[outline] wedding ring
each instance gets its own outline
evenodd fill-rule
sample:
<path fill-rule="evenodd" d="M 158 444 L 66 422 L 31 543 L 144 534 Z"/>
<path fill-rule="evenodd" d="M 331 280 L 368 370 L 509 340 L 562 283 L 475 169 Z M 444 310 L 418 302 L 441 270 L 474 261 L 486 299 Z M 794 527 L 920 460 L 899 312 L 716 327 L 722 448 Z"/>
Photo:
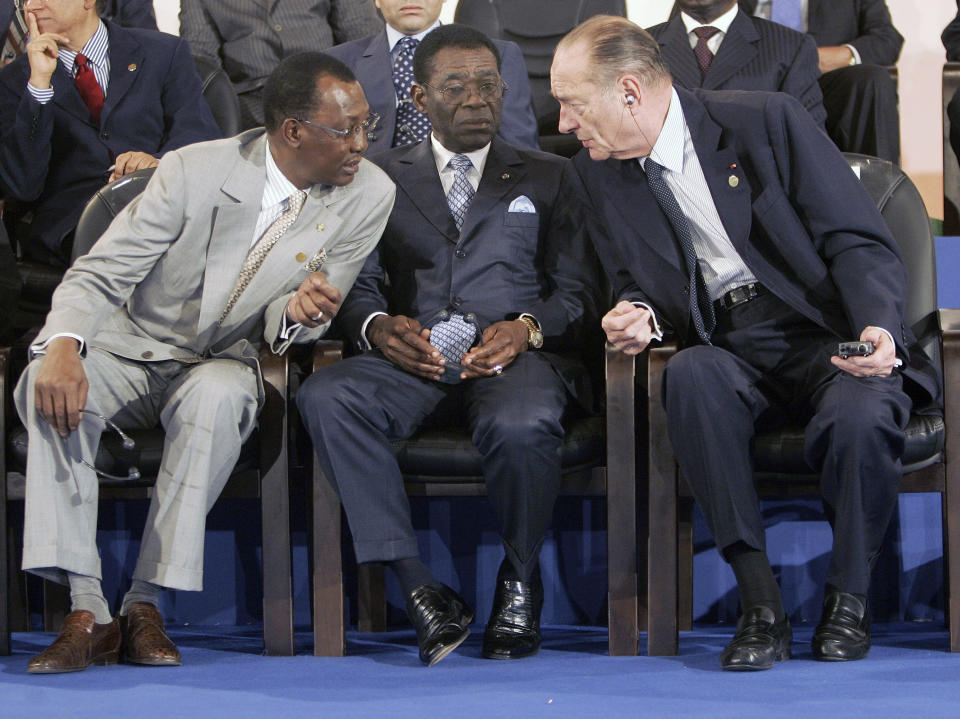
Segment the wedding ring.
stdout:
<path fill-rule="evenodd" d="M 313 317 L 313 321 L 320 322 L 323 316 L 323 312 L 321 311 L 317 316 Z"/>
<path fill-rule="evenodd" d="M 495 375 L 499 375 L 502 374 L 503 370 L 503 366 L 498 364 L 493 367 L 493 368 Z"/>

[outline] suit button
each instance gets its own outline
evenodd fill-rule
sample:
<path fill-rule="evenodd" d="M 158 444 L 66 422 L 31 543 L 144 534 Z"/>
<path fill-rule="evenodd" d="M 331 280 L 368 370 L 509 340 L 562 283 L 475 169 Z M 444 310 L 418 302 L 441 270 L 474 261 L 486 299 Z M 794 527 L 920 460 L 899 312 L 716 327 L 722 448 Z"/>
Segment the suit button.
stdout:
<path fill-rule="evenodd" d="M 682 292 L 685 294 L 689 294 L 689 285 L 686 285 L 682 288 Z"/>
<path fill-rule="evenodd" d="M 141 357 L 144 359 L 150 359 L 154 356 L 153 355 L 152 351 L 145 351 L 141 353 Z"/>
<path fill-rule="evenodd" d="M 110 134 L 109 133 L 104 131 L 100 134 L 100 138 L 103 140 L 108 140 L 110 136 Z"/>
<path fill-rule="evenodd" d="M 466 252 L 460 249 L 456 250 L 455 255 L 458 258 L 463 258 L 466 256 Z"/>
<path fill-rule="evenodd" d="M 281 24 L 276 24 L 274 27 L 274 29 L 278 32 L 280 32 L 283 28 Z"/>
<path fill-rule="evenodd" d="M 458 297 L 454 297 L 452 303 L 455 307 L 459 307 L 462 303 L 463 302 L 462 298 Z"/>

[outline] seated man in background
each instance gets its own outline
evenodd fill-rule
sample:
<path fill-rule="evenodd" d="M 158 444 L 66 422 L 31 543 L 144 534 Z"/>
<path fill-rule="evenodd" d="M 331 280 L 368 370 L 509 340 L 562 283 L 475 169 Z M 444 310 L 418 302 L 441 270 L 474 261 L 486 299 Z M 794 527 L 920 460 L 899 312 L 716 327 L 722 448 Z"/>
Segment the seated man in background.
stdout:
<path fill-rule="evenodd" d="M 367 36 L 382 28 L 382 22 L 377 15 L 372 0 L 269 0 L 180 0 L 180 34 L 189 44 L 195 54 L 207 57 L 219 63 L 233 84 L 239 98 L 241 111 L 241 128 L 246 129 L 263 125 L 262 94 L 266 78 L 282 59 L 300 51 L 324 51 L 336 44 Z"/>
<path fill-rule="evenodd" d="M 373 36 L 336 46 L 329 51 L 351 67 L 363 87 L 372 109 L 381 116 L 380 130 L 370 140 L 369 155 L 394 147 L 418 143 L 430 134 L 430 120 L 412 104 L 410 91 L 413 80 L 413 56 L 418 43 L 431 31 L 439 26 L 439 17 L 444 0 L 375 0 L 386 22 L 385 28 Z M 507 143 L 538 149 L 537 126 L 531 103 L 529 79 L 522 53 L 515 43 L 493 40 L 500 54 L 503 79 L 507 87 L 503 100 L 503 112 L 498 133 Z"/>
<path fill-rule="evenodd" d="M 100 19 L 93 0 L 59 0 L 55 3 L 27 0 L 24 6 L 30 37 L 26 53 L 0 71 L 0 193 L 22 202 L 14 238 L 25 258 L 60 267 L 69 264 L 72 233 L 87 201 L 105 182 L 137 169 L 154 166 L 165 152 L 195 142 L 221 136 L 205 101 L 189 49 L 185 41 L 156 31 L 124 28 Z"/>
<path fill-rule="evenodd" d="M 736 0 L 676 0 L 675 13 L 669 22 L 652 27 L 647 30 L 659 43 L 662 57 L 669 67 L 675 84 L 687 88 L 778 91 L 792 95 L 800 101 L 819 125 L 823 126 L 826 116 L 818 80 L 820 75 L 816 44 L 810 36 L 741 11 Z"/>
<path fill-rule="evenodd" d="M 23 569 L 70 586 L 72 605 L 55 642 L 29 662 L 29 673 L 57 673 L 117 662 L 122 640 L 125 660 L 152 665 L 179 665 L 179 651 L 165 634 L 158 604 L 162 587 L 194 591 L 202 589 L 205 518 L 232 471 L 242 445 L 253 429 L 263 393 L 257 357 L 263 341 L 278 355 L 292 342 L 309 342 L 321 337 L 382 231 L 394 200 L 394 186 L 380 169 L 361 158 L 371 117 L 361 87 L 342 63 L 319 53 L 305 53 L 282 62 L 265 85 L 264 101 L 267 126 L 226 140 L 192 145 L 165 155 L 145 191 L 121 212 L 92 250 L 75 262 L 54 294 L 53 307 L 31 351 L 34 357 L 15 389 L 16 406 L 29 435 L 26 475 Z M 107 419 L 122 427 L 165 427 L 166 441 L 132 582 L 115 619 L 102 592 L 100 561 L 96 544 L 98 477 L 92 465 Z"/>
<path fill-rule="evenodd" d="M 958 14 L 948 24 L 941 35 L 941 39 L 946 51 L 946 59 L 951 62 L 960 62 L 960 0 L 958 0 Z M 955 155 L 960 159 L 960 88 L 948 103 L 947 111 L 950 124 L 950 135 L 949 139 Z"/>
<path fill-rule="evenodd" d="M 474 614 L 461 597 L 434 577 L 421 560 L 402 477 L 391 442 L 409 437 L 424 423 L 465 422 L 483 459 L 483 472 L 506 552 L 498 574 L 492 612 L 483 640 L 484 657 L 512 660 L 538 652 L 543 589 L 538 555 L 560 486 L 560 456 L 564 415 L 591 402 L 588 377 L 581 360 L 586 333 L 596 317 L 598 274 L 594 257 L 568 222 L 567 205 L 557 196 L 567 159 L 510 145 L 496 135 L 504 101 L 498 49 L 481 31 L 454 23 L 432 30 L 415 50 L 412 100 L 431 122 L 432 135 L 415 146 L 395 148 L 374 158 L 398 186 L 397 201 L 378 249 L 370 255 L 338 318 L 348 337 L 366 351 L 312 374 L 299 390 L 298 405 L 325 475 L 335 484 L 348 519 L 358 562 L 384 562 L 397 574 L 410 618 L 416 628 L 421 661 L 432 666 L 464 641 Z"/>
<path fill-rule="evenodd" d="M 898 99 L 896 87 L 884 65 L 896 65 L 904 40 L 893 24 L 885 0 L 739 0 L 744 11 L 764 17 L 812 35 L 817 43 L 821 73 L 820 85 L 827 114 L 826 130 L 841 151 L 872 155 L 899 164 L 900 150 Z"/>
<path fill-rule="evenodd" d="M 904 322 L 907 276 L 899 250 L 875 204 L 840 153 L 796 100 L 782 93 L 710 91 L 674 88 L 655 39 L 625 19 L 598 15 L 575 29 L 558 45 L 551 70 L 551 87 L 561 106 L 560 131 L 575 133 L 587 149 L 573 159 L 569 176 L 585 216 L 580 224 L 590 235 L 619 300 L 601 322 L 611 345 L 634 356 L 670 327 L 681 348 L 666 364 L 662 394 L 672 448 L 721 554 L 736 575 L 742 610 L 735 636 L 719 659 L 726 670 L 765 670 L 791 655 L 791 628 L 767 554 L 762 518 L 753 475 L 751 447 L 756 427 L 774 427 L 789 419 L 805 423 L 804 459 L 819 474 L 822 499 L 834 533 L 822 613 L 812 639 L 813 658 L 828 661 L 858 660 L 870 649 L 870 615 L 867 597 L 872 569 L 897 499 L 905 430 L 912 406 L 936 414 L 942 405 L 939 374 Z M 870 356 L 835 357 L 840 340 L 858 340 L 875 345 Z"/>

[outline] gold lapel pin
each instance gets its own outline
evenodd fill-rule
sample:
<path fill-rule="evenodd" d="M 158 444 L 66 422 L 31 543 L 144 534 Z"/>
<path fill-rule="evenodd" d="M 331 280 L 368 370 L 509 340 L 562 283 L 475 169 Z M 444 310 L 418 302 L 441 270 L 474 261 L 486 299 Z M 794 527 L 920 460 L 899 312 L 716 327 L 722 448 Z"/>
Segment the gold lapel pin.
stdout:
<path fill-rule="evenodd" d="M 316 225 L 316 230 L 318 231 L 322 231 L 325 229 L 325 225 L 323 224 L 320 224 Z"/>
<path fill-rule="evenodd" d="M 129 64 L 127 69 L 131 72 L 135 71 L 138 67 L 136 63 L 132 63 L 130 64 Z"/>
<path fill-rule="evenodd" d="M 305 261 L 306 259 L 306 255 L 302 252 L 298 252 L 295 257 L 296 262 L 301 263 Z"/>
<path fill-rule="evenodd" d="M 729 182 L 730 187 L 734 188 L 738 186 L 739 182 L 739 178 L 735 175 L 730 175 L 728 179 L 728 184 Z"/>

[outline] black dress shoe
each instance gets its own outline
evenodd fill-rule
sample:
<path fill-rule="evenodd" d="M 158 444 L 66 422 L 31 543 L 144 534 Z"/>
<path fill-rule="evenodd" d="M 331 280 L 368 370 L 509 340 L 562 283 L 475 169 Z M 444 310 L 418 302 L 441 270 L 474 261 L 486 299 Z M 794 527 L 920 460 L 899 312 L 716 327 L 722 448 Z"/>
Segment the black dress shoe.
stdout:
<path fill-rule="evenodd" d="M 732 642 L 724 649 L 720 659 L 723 670 L 740 671 L 751 671 L 770 669 L 776 661 L 789 659 L 791 654 L 792 631 L 786 616 L 777 622 L 774 612 L 766 606 L 756 606 L 747 610 L 738 622 L 737 631 Z"/>
<path fill-rule="evenodd" d="M 482 655 L 491 659 L 518 659 L 536 654 L 541 646 L 540 620 L 543 603 L 543 587 L 539 572 L 532 580 L 524 582 L 516 579 L 504 578 L 502 567 L 497 582 L 491 615 L 484 633 Z"/>
<path fill-rule="evenodd" d="M 407 599 L 406 610 L 417 632 L 420 660 L 429 666 L 435 664 L 460 645 L 466 638 L 469 633 L 468 625 L 473 621 L 473 612 L 455 591 L 446 586 L 421 585 L 414 590 Z"/>
<path fill-rule="evenodd" d="M 868 654 L 870 647 L 870 616 L 866 602 L 849 593 L 837 591 L 829 591 L 825 598 L 822 616 L 813 636 L 812 643 L 812 652 L 815 659 L 826 661 L 848 661 L 862 659 Z"/>

